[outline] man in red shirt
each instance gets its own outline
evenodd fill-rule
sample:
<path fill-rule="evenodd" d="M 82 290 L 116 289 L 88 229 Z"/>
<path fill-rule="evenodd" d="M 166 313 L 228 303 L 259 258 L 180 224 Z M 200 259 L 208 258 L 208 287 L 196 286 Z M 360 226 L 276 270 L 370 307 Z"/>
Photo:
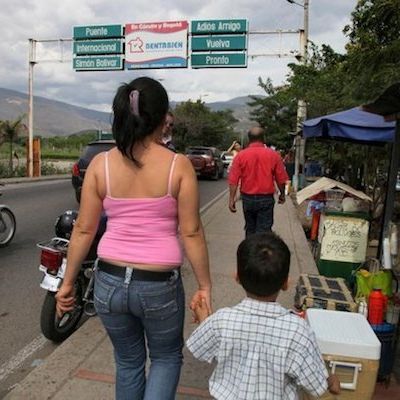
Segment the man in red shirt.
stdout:
<path fill-rule="evenodd" d="M 282 160 L 279 154 L 266 146 L 264 143 L 264 130 L 259 127 L 252 127 L 248 133 L 249 144 L 247 148 L 238 153 L 234 160 L 230 170 L 228 179 L 230 192 L 229 207 L 231 212 L 236 212 L 236 192 L 240 181 L 240 188 L 245 220 L 245 225 L 246 237 L 251 234 L 270 231 L 273 224 L 273 218 L 275 182 L 280 192 L 279 199 L 279 203 L 285 203 L 285 184 L 289 179 Z"/>

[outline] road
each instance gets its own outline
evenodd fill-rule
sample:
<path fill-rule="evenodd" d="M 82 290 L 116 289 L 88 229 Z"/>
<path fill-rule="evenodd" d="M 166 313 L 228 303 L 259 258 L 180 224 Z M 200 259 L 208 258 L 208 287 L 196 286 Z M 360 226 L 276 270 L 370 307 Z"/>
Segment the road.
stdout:
<path fill-rule="evenodd" d="M 4 396 L 10 387 L 19 381 L 56 348 L 56 345 L 44 339 L 40 332 L 39 319 L 44 292 L 39 286 L 42 275 L 38 270 L 39 254 L 36 243 L 54 236 L 54 221 L 64 210 L 77 208 L 71 184 L 69 180 L 44 181 L 40 182 L 8 185 L 2 189 L 3 195 L 0 199 L 1 204 L 7 204 L 14 211 L 17 222 L 17 232 L 12 242 L 8 247 L 0 249 L 0 399 Z M 200 194 L 200 207 L 204 206 L 227 187 L 225 179 L 216 182 L 199 180 Z"/>

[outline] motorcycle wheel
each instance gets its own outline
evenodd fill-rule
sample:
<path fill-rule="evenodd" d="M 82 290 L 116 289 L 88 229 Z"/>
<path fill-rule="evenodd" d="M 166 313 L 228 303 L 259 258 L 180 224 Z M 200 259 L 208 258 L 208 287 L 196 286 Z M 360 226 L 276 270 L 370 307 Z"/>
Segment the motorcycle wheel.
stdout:
<path fill-rule="evenodd" d="M 16 220 L 14 214 L 8 207 L 4 207 L 0 209 L 1 216 L 0 214 L 0 247 L 4 247 L 8 245 L 14 236 L 16 229 Z"/>
<path fill-rule="evenodd" d="M 83 313 L 82 300 L 82 293 L 83 293 L 81 285 L 78 282 L 76 290 L 76 304 L 75 308 L 72 312 L 64 314 L 61 318 L 58 318 L 56 311 L 56 306 L 55 293 L 48 291 L 45 298 L 42 306 L 40 323 L 42 332 L 45 337 L 50 340 L 58 343 L 63 341 L 73 333 Z"/>

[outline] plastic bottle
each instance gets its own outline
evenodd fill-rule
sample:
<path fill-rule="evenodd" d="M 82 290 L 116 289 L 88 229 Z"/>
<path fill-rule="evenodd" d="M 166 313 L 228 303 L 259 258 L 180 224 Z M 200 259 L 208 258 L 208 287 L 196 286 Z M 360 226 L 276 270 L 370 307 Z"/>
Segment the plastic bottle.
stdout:
<path fill-rule="evenodd" d="M 384 238 L 383 243 L 383 265 L 384 269 L 391 269 L 391 260 L 390 247 L 390 243 L 389 238 Z"/>
<path fill-rule="evenodd" d="M 397 225 L 393 225 L 392 228 L 390 236 L 390 252 L 392 256 L 396 256 L 398 252 L 398 230 Z"/>
<path fill-rule="evenodd" d="M 368 308 L 367 303 L 364 298 L 363 299 L 359 301 L 358 308 L 358 313 L 362 314 L 366 319 L 368 316 Z"/>
<path fill-rule="evenodd" d="M 369 296 L 368 313 L 368 320 L 371 325 L 378 325 L 383 323 L 384 316 L 385 310 L 386 299 L 381 290 L 374 288 Z"/>

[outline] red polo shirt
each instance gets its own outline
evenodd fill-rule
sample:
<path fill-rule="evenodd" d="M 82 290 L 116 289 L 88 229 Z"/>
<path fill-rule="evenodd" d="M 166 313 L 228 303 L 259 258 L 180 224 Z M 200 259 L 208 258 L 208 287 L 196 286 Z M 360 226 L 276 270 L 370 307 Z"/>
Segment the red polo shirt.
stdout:
<path fill-rule="evenodd" d="M 285 184 L 289 179 L 282 160 L 279 154 L 266 146 L 260 142 L 249 143 L 247 148 L 239 152 L 234 159 L 229 174 L 228 181 L 230 185 L 237 185 L 241 182 L 240 192 L 246 194 L 275 194 L 275 181 L 281 185 Z"/>

